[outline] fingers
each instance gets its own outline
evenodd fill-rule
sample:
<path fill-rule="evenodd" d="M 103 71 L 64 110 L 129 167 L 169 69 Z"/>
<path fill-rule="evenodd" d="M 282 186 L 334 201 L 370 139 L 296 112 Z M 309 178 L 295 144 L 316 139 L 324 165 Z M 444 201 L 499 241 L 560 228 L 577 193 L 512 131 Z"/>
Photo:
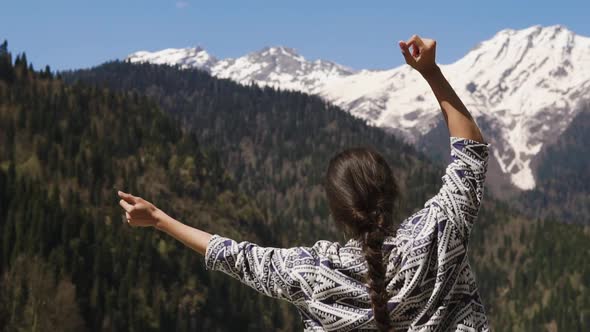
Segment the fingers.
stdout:
<path fill-rule="evenodd" d="M 127 202 L 132 204 L 136 203 L 138 197 L 136 197 L 128 193 L 122 192 L 123 191 L 118 191 L 118 193 L 119 197 L 120 197 Z"/>
<path fill-rule="evenodd" d="M 414 45 L 418 46 L 419 49 L 421 49 L 425 46 L 423 41 L 418 35 L 414 35 L 405 43 L 408 45 Z"/>
<path fill-rule="evenodd" d="M 417 57 L 419 56 L 425 45 L 422 39 L 417 35 L 413 35 L 407 42 L 412 51 L 412 56 L 416 58 Z"/>
<path fill-rule="evenodd" d="M 119 202 L 119 203 L 121 206 L 126 212 L 127 213 L 131 212 L 133 210 L 134 206 L 130 204 L 126 201 L 123 199 L 122 198 Z"/>
<path fill-rule="evenodd" d="M 415 64 L 416 60 L 414 58 L 411 54 L 409 47 L 404 41 L 399 41 L 399 45 L 402 51 L 402 53 L 405 59 L 407 64 L 411 65 Z"/>
<path fill-rule="evenodd" d="M 411 47 L 412 51 L 412 56 L 416 58 L 420 55 L 421 50 L 420 49 L 417 45 L 413 44 Z"/>

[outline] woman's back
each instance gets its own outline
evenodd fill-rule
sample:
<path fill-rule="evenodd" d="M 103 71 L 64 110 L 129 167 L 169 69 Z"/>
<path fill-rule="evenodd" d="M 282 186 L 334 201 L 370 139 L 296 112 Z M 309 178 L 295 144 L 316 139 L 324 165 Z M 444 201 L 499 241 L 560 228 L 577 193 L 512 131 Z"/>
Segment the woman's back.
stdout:
<path fill-rule="evenodd" d="M 404 220 L 397 231 L 386 238 L 383 247 L 384 255 L 387 259 L 386 289 L 389 300 L 387 305 L 393 328 L 398 331 L 445 331 L 450 330 L 473 331 L 486 331 L 488 325 L 475 280 L 467 260 L 467 248 L 470 230 L 477 216 L 482 196 L 488 155 L 488 145 L 471 140 L 452 137 L 451 142 L 451 162 L 446 170 L 440 191 L 417 212 Z M 343 246 L 335 242 L 319 241 L 312 247 L 298 247 L 286 249 L 261 247 L 248 242 L 238 242 L 215 235 L 211 240 L 205 257 L 207 268 L 226 272 L 266 295 L 286 300 L 296 305 L 302 316 L 307 331 L 325 331 L 376 330 L 366 281 L 367 266 L 360 240 L 352 239 Z"/>

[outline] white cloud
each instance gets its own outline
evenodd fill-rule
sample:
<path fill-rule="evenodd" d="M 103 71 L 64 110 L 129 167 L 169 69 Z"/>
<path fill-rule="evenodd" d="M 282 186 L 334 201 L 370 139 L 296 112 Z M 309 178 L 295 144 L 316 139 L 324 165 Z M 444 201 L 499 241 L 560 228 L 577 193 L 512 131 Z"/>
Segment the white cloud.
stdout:
<path fill-rule="evenodd" d="M 177 1 L 176 4 L 176 8 L 181 9 L 185 8 L 189 6 L 189 2 L 185 1 Z"/>

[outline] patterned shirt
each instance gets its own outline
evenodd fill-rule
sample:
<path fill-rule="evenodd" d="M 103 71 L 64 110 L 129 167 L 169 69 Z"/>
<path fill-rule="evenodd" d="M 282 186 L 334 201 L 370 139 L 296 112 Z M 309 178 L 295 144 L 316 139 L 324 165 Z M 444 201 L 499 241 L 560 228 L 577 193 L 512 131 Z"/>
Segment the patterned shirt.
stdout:
<path fill-rule="evenodd" d="M 390 297 L 388 308 L 395 331 L 489 331 L 488 323 L 474 275 L 468 261 L 467 252 L 470 232 L 477 217 L 484 189 L 484 183 L 487 167 L 489 144 L 451 136 L 451 161 L 446 169 L 439 192 L 425 203 L 424 207 L 404 220 L 395 233 L 386 238 L 383 246 L 388 262 L 386 272 L 386 289 Z M 376 331 L 367 285 L 364 280 L 367 268 L 359 240 L 351 239 L 343 246 L 336 242 L 321 240 L 310 247 L 278 248 L 261 246 L 245 241 L 240 243 L 216 234 L 211 239 L 206 250 L 205 261 L 206 269 L 222 271 L 265 295 L 285 300 L 295 305 L 302 317 L 306 331 Z"/>

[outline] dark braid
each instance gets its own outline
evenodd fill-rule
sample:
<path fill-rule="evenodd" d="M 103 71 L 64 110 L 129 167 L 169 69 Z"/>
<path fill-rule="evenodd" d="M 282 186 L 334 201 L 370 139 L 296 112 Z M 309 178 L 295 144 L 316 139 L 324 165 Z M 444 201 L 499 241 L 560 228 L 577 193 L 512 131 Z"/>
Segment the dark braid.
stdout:
<path fill-rule="evenodd" d="M 385 275 L 386 273 L 386 263 L 384 259 L 382 248 L 384 240 L 387 234 L 383 230 L 384 222 L 384 217 L 383 213 L 376 212 L 376 218 L 367 222 L 373 226 L 362 235 L 362 248 L 367 262 L 368 272 L 366 277 L 368 285 L 370 289 L 370 296 L 376 324 L 380 331 L 393 331 L 388 311 L 387 305 L 389 297 L 386 291 Z"/>
<path fill-rule="evenodd" d="M 331 212 L 334 219 L 351 236 L 358 239 L 362 244 L 362 248 L 367 264 L 366 282 L 367 282 L 376 325 L 380 331 L 392 332 L 393 330 L 387 306 L 389 296 L 386 290 L 386 270 L 388 254 L 384 256 L 382 247 L 385 239 L 393 227 L 393 205 L 398 193 L 397 186 L 390 168 L 384 158 L 372 148 L 357 148 L 345 150 L 331 159 L 326 178 L 325 187 Z"/>

